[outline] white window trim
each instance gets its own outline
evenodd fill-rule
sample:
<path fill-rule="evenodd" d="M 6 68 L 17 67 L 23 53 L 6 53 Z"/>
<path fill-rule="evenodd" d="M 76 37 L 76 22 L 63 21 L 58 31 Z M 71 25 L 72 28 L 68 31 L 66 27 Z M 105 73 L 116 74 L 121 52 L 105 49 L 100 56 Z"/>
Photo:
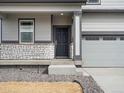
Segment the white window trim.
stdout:
<path fill-rule="evenodd" d="M 87 3 L 85 4 L 90 5 L 100 5 L 101 4 L 101 0 L 99 0 L 99 1 L 94 3 L 90 3 L 89 0 L 87 0 Z"/>
<path fill-rule="evenodd" d="M 22 44 L 34 44 L 34 28 L 35 24 L 34 19 L 19 19 L 19 43 Z M 24 31 L 20 31 L 20 27 L 21 23 L 20 25 L 21 21 L 32 21 L 33 23 L 33 29 L 32 34 L 33 32 L 33 38 L 32 36 L 33 41 L 31 42 L 21 42 L 21 32 L 26 32 Z M 31 32 L 30 30 L 29 32 Z M 28 32 L 28 31 L 27 30 L 27 32 Z"/>

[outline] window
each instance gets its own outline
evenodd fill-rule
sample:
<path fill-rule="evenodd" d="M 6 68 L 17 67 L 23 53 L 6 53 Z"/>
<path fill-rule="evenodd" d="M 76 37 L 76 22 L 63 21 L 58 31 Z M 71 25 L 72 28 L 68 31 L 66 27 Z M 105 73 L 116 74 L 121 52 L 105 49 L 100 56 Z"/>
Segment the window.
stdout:
<path fill-rule="evenodd" d="M 103 40 L 116 40 L 116 36 L 105 36 L 104 35 Z"/>
<path fill-rule="evenodd" d="M 100 4 L 100 0 L 88 0 L 87 3 L 88 4 Z"/>
<path fill-rule="evenodd" d="M 120 40 L 124 40 L 124 36 L 122 36 L 121 35 Z"/>
<path fill-rule="evenodd" d="M 85 36 L 85 40 L 99 40 L 99 36 Z"/>
<path fill-rule="evenodd" d="M 19 20 L 19 26 L 20 36 L 19 34 L 20 38 L 20 43 L 34 43 L 34 20 L 30 19 L 32 20 Z"/>

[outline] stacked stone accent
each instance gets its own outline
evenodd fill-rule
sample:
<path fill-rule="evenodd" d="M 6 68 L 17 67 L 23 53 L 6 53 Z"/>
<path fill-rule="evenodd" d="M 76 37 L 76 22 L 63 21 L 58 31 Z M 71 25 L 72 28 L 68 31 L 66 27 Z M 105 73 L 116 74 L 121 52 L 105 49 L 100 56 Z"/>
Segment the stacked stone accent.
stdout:
<path fill-rule="evenodd" d="M 4 59 L 8 60 L 6 59 L 18 60 L 16 59 L 25 60 L 29 60 L 33 59 L 37 60 L 38 58 L 38 60 L 43 59 L 54 59 L 54 44 L 50 43 L 43 43 L 41 44 L 1 44 L 0 47 L 0 59 Z"/>

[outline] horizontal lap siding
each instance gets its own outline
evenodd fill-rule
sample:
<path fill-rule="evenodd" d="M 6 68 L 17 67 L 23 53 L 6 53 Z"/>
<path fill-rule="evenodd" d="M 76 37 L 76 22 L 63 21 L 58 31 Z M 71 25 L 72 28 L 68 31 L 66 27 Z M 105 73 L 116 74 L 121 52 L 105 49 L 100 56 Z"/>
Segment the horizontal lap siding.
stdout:
<path fill-rule="evenodd" d="M 82 16 L 82 31 L 124 31 L 124 13 L 83 13 Z"/>
<path fill-rule="evenodd" d="M 98 9 L 101 13 L 102 10 L 108 10 L 113 12 L 114 11 L 118 12 L 119 10 L 123 11 L 124 7 L 124 0 L 100 0 L 100 3 L 97 3 L 92 5 L 92 4 L 84 6 L 82 6 L 82 9 L 85 10 L 89 11 L 90 10 L 97 11 Z"/>
<path fill-rule="evenodd" d="M 101 0 L 101 5 L 106 6 L 119 6 L 117 7 L 121 6 L 124 6 L 124 0 Z"/>

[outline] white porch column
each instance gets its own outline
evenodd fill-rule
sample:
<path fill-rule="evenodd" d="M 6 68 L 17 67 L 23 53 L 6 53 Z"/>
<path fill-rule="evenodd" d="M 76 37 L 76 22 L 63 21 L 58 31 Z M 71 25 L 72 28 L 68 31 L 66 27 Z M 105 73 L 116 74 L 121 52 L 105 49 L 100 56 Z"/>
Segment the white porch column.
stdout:
<path fill-rule="evenodd" d="M 2 34 L 1 36 L 2 25 L 2 18 L 0 16 L 0 45 L 1 43 Z"/>
<path fill-rule="evenodd" d="M 76 11 L 78 12 L 74 12 L 73 26 L 74 26 L 73 30 L 74 44 L 74 57 L 73 57 L 75 61 L 81 61 L 82 59 L 82 52 L 81 54 L 82 50 L 81 52 L 82 49 L 81 44 L 82 46 L 81 41 L 81 18 L 82 14 L 81 11 Z"/>

